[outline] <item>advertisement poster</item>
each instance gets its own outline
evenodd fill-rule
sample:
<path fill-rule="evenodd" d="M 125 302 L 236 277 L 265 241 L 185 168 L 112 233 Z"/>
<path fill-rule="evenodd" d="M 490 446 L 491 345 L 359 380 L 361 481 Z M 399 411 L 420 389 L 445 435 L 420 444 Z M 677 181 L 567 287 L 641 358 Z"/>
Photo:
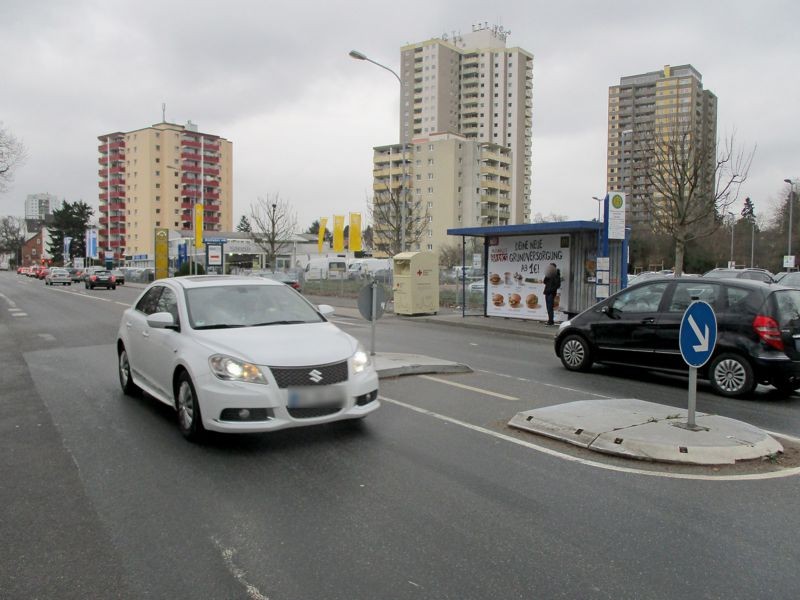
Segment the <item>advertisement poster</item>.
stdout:
<path fill-rule="evenodd" d="M 555 298 L 554 307 L 555 322 L 562 321 L 567 317 L 559 308 L 568 306 L 570 252 L 568 235 L 534 235 L 528 236 L 501 237 L 491 241 L 487 267 L 487 315 L 547 321 L 544 293 L 544 279 L 547 266 L 554 262 L 561 273 L 562 284 Z"/>

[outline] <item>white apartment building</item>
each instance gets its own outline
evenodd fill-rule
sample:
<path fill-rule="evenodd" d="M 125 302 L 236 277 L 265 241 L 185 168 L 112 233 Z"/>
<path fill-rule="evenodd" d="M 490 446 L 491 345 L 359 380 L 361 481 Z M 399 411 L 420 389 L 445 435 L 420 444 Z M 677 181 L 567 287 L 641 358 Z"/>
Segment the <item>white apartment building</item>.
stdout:
<path fill-rule="evenodd" d="M 448 35 L 401 47 L 401 86 L 400 141 L 408 144 L 440 133 L 457 133 L 472 141 L 507 148 L 512 158 L 508 207 L 510 224 L 529 222 L 531 214 L 531 146 L 533 54 L 519 48 L 505 46 L 510 32 L 501 27 L 482 24 L 474 27 L 470 33 Z"/>
<path fill-rule="evenodd" d="M 47 214 L 51 214 L 54 209 L 58 208 L 58 200 L 55 195 L 47 193 L 41 193 L 37 194 L 28 194 L 25 201 L 25 220 L 44 221 Z"/>
<path fill-rule="evenodd" d="M 375 204 L 385 200 L 390 189 L 396 195 L 404 178 L 408 183 L 410 197 L 409 206 L 416 212 L 422 226 L 414 229 L 421 233 L 418 239 L 407 239 L 407 250 L 438 252 L 444 245 L 453 243 L 453 239 L 446 233 L 448 228 L 474 226 L 506 225 L 511 223 L 511 186 L 513 155 L 507 146 L 478 141 L 459 134 L 439 133 L 417 138 L 408 144 L 396 144 L 374 148 L 373 192 Z M 376 248 L 381 248 L 391 235 L 384 225 L 377 220 L 373 225 Z M 389 255 L 378 250 L 376 256 Z"/>

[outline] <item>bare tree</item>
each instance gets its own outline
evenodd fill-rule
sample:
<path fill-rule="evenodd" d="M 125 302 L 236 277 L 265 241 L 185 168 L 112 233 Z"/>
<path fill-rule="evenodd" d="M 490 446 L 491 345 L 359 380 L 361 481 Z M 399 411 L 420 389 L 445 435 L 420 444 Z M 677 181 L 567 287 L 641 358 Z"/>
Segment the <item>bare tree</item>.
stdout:
<path fill-rule="evenodd" d="M 568 220 L 568 216 L 551 213 L 545 216 L 541 213 L 537 212 L 535 214 L 532 222 L 535 223 L 558 222 L 563 222 Z"/>
<path fill-rule="evenodd" d="M 250 222 L 252 229 L 251 234 L 253 241 L 265 252 L 270 267 L 275 268 L 275 259 L 279 254 L 288 252 L 297 226 L 296 215 L 288 203 L 280 199 L 279 194 L 265 198 L 259 197 L 256 203 L 250 205 Z"/>
<path fill-rule="evenodd" d="M 647 193 L 644 202 L 649 212 L 650 222 L 654 232 L 669 235 L 674 243 L 675 259 L 674 267 L 676 276 L 682 274 L 686 244 L 692 240 L 712 235 L 722 224 L 721 217 L 737 199 L 740 187 L 747 178 L 755 150 L 747 152 L 736 148 L 734 135 L 727 136 L 721 147 L 718 141 L 700 136 L 698 128 L 675 118 L 636 141 L 642 144 L 643 172 Z"/>
<path fill-rule="evenodd" d="M 22 165 L 23 165 L 27 157 L 26 149 L 23 143 L 18 139 L 0 122 L 0 192 L 6 191 L 8 184 L 12 181 L 15 170 Z"/>
<path fill-rule="evenodd" d="M 0 218 L 0 254 L 5 253 L 13 254 L 15 258 L 15 265 L 21 264 L 21 252 L 25 241 L 24 234 L 23 219 L 11 216 L 7 216 Z"/>
<path fill-rule="evenodd" d="M 425 208 L 421 197 L 414 197 L 409 190 L 400 186 L 397 190 L 391 189 L 387 183 L 383 190 L 376 191 L 373 198 L 372 204 L 368 207 L 373 225 L 373 250 L 392 256 L 402 251 L 404 237 L 406 250 L 410 250 L 413 245 L 419 243 L 427 229 L 429 221 L 427 208 Z M 405 235 L 403 235 L 403 206 L 404 200 L 406 209 L 405 222 Z"/>

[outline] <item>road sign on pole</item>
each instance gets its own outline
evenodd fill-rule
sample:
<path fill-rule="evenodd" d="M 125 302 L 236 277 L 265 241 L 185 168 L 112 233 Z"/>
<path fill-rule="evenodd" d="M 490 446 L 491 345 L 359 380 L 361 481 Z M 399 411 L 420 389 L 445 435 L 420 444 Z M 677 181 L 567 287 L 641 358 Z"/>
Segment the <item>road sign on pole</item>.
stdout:
<path fill-rule="evenodd" d="M 690 369 L 688 397 L 688 418 L 685 428 L 693 430 L 698 430 L 695 420 L 696 394 L 697 368 L 702 367 L 710 359 L 715 347 L 717 335 L 717 323 L 713 309 L 708 303 L 701 301 L 695 301 L 686 310 L 680 325 L 679 342 L 681 355 Z"/>

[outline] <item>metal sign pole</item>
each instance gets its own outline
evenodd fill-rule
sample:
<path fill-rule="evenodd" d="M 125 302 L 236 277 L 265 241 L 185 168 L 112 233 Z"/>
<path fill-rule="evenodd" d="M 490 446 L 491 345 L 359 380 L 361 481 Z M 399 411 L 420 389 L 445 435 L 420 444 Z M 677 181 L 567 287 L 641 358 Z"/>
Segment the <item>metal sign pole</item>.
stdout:
<path fill-rule="evenodd" d="M 687 428 L 692 429 L 696 427 L 695 417 L 696 401 L 697 375 L 697 367 L 690 367 L 689 372 L 688 404 L 688 413 Z"/>
<path fill-rule="evenodd" d="M 371 350 L 370 355 L 375 356 L 375 337 L 376 325 L 377 303 L 377 284 L 374 278 L 370 285 L 371 291 Z"/>

